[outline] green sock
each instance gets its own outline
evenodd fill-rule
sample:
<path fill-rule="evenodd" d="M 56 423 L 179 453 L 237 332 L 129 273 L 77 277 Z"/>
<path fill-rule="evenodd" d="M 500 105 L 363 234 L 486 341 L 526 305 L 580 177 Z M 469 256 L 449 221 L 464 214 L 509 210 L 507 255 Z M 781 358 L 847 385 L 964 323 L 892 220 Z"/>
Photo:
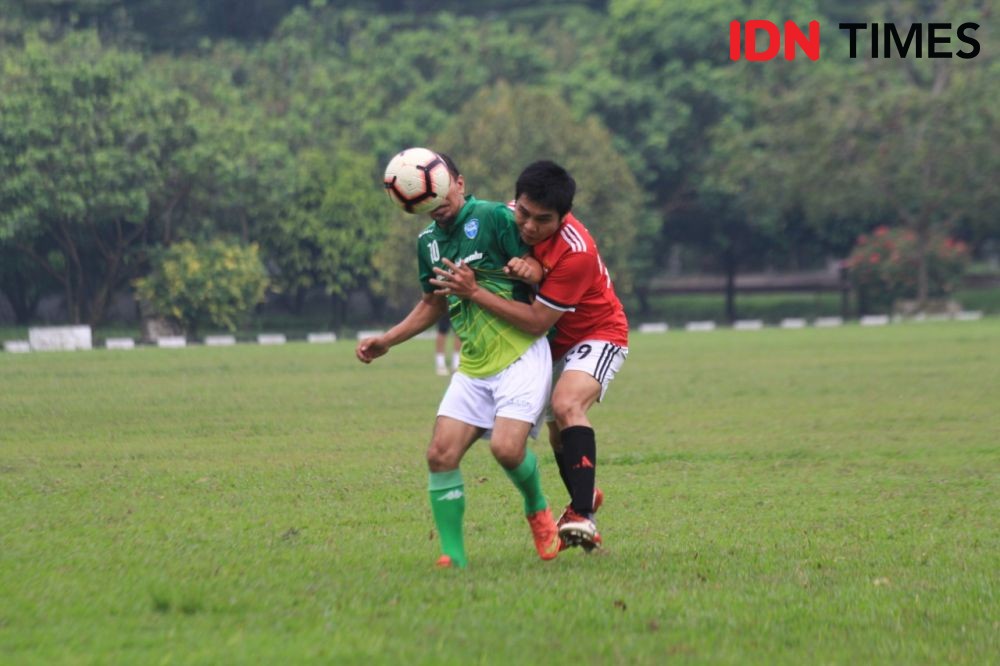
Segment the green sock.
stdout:
<path fill-rule="evenodd" d="M 465 567 L 467 563 L 463 534 L 463 520 L 465 505 L 464 484 L 460 469 L 443 472 L 430 472 L 429 477 L 429 496 L 434 520 L 440 537 L 442 552 L 450 557 L 456 566 Z"/>
<path fill-rule="evenodd" d="M 530 515 L 548 507 L 547 502 L 542 492 L 539 469 L 536 455 L 531 449 L 527 449 L 524 460 L 513 470 L 504 469 L 508 476 L 521 493 L 524 499 L 525 514 Z"/>

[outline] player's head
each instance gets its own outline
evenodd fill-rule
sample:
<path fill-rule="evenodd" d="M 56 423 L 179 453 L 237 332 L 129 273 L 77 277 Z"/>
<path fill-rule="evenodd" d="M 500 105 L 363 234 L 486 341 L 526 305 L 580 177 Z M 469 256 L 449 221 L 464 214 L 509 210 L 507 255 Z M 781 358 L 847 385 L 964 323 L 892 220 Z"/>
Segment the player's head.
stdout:
<path fill-rule="evenodd" d="M 524 195 L 540 206 L 554 210 L 561 219 L 571 211 L 576 188 L 575 180 L 564 168 L 554 162 L 547 160 L 541 160 L 528 165 L 521 173 L 516 182 L 515 191 L 515 199 L 520 199 Z"/>
<path fill-rule="evenodd" d="M 430 216 L 441 225 L 448 226 L 458 215 L 465 203 L 465 196 L 464 179 L 453 159 L 447 154 L 438 152 L 439 157 L 444 161 L 451 177 L 451 185 L 445 202 L 430 212 Z"/>
<path fill-rule="evenodd" d="M 534 245 L 552 236 L 558 229 L 565 217 L 571 210 L 576 187 L 575 181 L 565 169 L 552 161 L 542 160 L 528 165 L 517 179 L 515 189 L 515 219 L 523 240 L 530 245 Z"/>

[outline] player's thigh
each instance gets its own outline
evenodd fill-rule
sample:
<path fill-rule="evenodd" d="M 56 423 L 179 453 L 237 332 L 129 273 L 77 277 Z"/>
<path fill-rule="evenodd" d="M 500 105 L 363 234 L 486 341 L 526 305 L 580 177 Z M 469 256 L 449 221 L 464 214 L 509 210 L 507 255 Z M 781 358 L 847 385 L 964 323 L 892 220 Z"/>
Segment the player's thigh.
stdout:
<path fill-rule="evenodd" d="M 431 440 L 427 453 L 428 465 L 432 471 L 445 471 L 456 469 L 465 453 L 470 447 L 483 433 L 484 429 L 447 416 L 437 416 Z"/>
<path fill-rule="evenodd" d="M 556 387 L 557 391 L 565 375 L 570 372 L 588 375 L 597 383 L 599 388 L 596 398 L 597 403 L 602 400 L 611 382 L 620 370 L 628 354 L 628 348 L 604 341 L 596 340 L 585 340 L 573 346 L 560 361 L 557 365 L 560 371 Z M 565 385 L 565 391 L 582 390 L 588 383 L 578 377 L 571 383 Z"/>
<path fill-rule="evenodd" d="M 497 417 L 493 429 L 490 444 L 491 451 L 496 459 L 506 468 L 512 469 L 523 461 L 527 439 L 535 424 L 521 420 L 503 417 Z"/>
<path fill-rule="evenodd" d="M 564 369 L 554 387 L 551 400 L 552 410 L 557 414 L 568 409 L 573 409 L 585 412 L 601 397 L 603 386 L 591 373 L 582 370 Z"/>
<path fill-rule="evenodd" d="M 547 340 L 540 338 L 517 360 L 501 373 L 494 392 L 495 412 L 497 419 L 501 417 L 534 424 L 539 423 L 551 390 L 552 367 L 551 356 Z"/>
<path fill-rule="evenodd" d="M 495 391 L 496 378 L 473 378 L 461 373 L 455 373 L 452 378 L 438 408 L 437 415 L 450 418 L 472 426 L 484 429 L 492 428 L 496 412 Z"/>

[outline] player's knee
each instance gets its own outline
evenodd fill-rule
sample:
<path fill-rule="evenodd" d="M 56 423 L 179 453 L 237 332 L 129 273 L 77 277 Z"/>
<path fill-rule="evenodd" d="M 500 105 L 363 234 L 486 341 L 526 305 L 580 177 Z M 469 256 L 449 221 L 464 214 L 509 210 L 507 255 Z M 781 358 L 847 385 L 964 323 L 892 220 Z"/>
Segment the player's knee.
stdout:
<path fill-rule="evenodd" d="M 497 440 L 495 439 L 490 441 L 490 448 L 493 455 L 500 465 L 507 469 L 514 469 L 520 464 L 524 456 L 524 445 L 511 440 Z"/>
<path fill-rule="evenodd" d="M 551 405 L 552 412 L 557 422 L 561 428 L 574 424 L 585 416 L 585 411 L 582 406 L 576 401 L 570 398 L 554 396 Z"/>
<path fill-rule="evenodd" d="M 429 471 L 445 471 L 457 468 L 460 462 L 461 454 L 459 450 L 445 441 L 440 439 L 434 438 L 428 447 L 426 455 Z"/>

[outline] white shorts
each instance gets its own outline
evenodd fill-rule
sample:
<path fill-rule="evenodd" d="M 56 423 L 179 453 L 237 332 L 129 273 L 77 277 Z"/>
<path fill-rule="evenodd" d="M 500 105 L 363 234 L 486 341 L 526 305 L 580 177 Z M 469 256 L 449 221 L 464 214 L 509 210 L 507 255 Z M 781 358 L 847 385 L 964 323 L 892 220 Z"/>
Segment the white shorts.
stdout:
<path fill-rule="evenodd" d="M 498 374 L 484 378 L 472 378 L 460 372 L 453 374 L 448 388 L 440 404 L 437 415 L 449 417 L 486 430 L 482 437 L 489 440 L 496 416 L 527 422 L 533 425 L 530 436 L 537 437 L 545 407 L 551 393 L 552 363 L 548 341 L 544 338 L 539 338 L 516 360 Z"/>
<path fill-rule="evenodd" d="M 610 383 L 622 366 L 628 354 L 628 348 L 600 340 L 588 339 L 575 344 L 562 358 L 555 362 L 553 369 L 553 387 L 564 370 L 571 370 L 584 372 L 595 378 L 601 386 L 598 402 L 602 400 Z M 546 421 L 555 421 L 550 409 L 546 407 Z"/>

